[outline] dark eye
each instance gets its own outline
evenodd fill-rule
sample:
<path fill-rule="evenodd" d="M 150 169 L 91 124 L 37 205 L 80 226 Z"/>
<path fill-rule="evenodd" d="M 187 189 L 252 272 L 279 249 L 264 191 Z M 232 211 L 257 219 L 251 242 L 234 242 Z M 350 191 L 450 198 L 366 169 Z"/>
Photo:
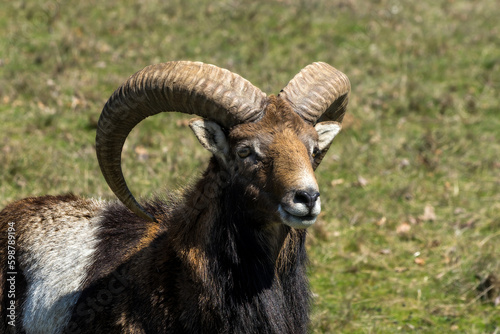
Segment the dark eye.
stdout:
<path fill-rule="evenodd" d="M 245 147 L 238 149 L 237 153 L 239 157 L 243 159 L 244 158 L 248 157 L 251 153 L 251 149 L 248 147 Z"/>
<path fill-rule="evenodd" d="M 314 159 L 320 151 L 318 147 L 316 147 L 313 149 L 312 156 Z"/>

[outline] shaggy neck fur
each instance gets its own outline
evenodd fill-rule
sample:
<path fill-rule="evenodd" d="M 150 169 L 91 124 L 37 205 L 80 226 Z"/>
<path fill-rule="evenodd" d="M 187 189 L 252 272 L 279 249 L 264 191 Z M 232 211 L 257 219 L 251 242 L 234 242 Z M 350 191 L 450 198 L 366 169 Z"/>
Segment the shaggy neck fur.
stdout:
<path fill-rule="evenodd" d="M 177 224 L 178 231 L 171 231 L 177 235 L 178 247 L 184 260 L 194 271 L 193 283 L 204 285 L 200 297 L 200 311 L 205 314 L 211 314 L 206 323 L 200 324 L 201 328 L 216 328 L 221 332 L 245 332 L 252 328 L 259 332 L 274 333 L 299 333 L 305 331 L 308 321 L 307 316 L 309 297 L 305 272 L 306 257 L 304 245 L 305 239 L 305 230 L 298 231 L 280 224 L 273 224 L 265 220 L 255 209 L 248 205 L 252 200 L 243 195 L 245 190 L 233 180 L 224 179 L 224 172 L 218 169 L 218 163 L 213 159 L 203 177 L 185 198 L 195 199 L 174 213 L 181 219 L 173 219 L 179 222 L 185 217 L 185 223 Z"/>

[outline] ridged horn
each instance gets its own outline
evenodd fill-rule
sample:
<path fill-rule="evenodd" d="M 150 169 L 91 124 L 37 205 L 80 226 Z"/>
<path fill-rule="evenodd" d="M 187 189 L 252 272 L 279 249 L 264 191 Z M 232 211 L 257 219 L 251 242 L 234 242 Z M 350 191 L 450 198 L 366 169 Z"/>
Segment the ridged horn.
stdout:
<path fill-rule="evenodd" d="M 345 114 L 350 90 L 350 83 L 348 77 L 343 73 L 328 64 L 321 62 L 316 62 L 307 66 L 298 73 L 280 92 L 279 96 L 289 102 L 292 108 L 306 121 L 314 125 L 318 122 L 327 121 L 335 121 L 341 123 Z"/>
<path fill-rule="evenodd" d="M 237 124 L 255 121 L 261 117 L 266 99 L 266 95 L 248 81 L 236 74 L 216 66 L 197 62 L 178 61 L 149 66 L 131 76 L 125 83 L 114 92 L 105 105 L 99 118 L 96 139 L 96 151 L 99 164 L 104 178 L 119 200 L 138 216 L 150 220 L 156 220 L 136 200 L 128 188 L 121 169 L 121 153 L 125 140 L 132 129 L 145 118 L 162 112 L 175 111 L 188 114 L 193 114 L 213 120 L 225 128 L 229 128 Z"/>
<path fill-rule="evenodd" d="M 347 107 L 350 89 L 350 81 L 346 75 L 328 64 L 321 62 L 316 62 L 307 66 L 298 73 L 282 90 L 278 96 L 287 101 L 288 101 L 292 108 L 307 122 L 313 125 L 319 122 L 328 121 L 342 122 Z M 313 168 L 315 170 L 324 157 L 329 148 L 329 145 L 319 152 L 314 159 Z"/>

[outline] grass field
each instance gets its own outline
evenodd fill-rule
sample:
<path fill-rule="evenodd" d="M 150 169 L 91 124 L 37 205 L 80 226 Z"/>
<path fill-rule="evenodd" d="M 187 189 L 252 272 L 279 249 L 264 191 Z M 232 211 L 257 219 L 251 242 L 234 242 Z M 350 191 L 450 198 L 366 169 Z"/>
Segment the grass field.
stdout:
<path fill-rule="evenodd" d="M 103 105 L 112 92 L 131 74 L 149 64 L 180 59 L 212 63 L 239 73 L 267 93 L 276 93 L 305 65 L 320 60 L 331 64 L 349 75 L 352 86 L 351 101 L 344 128 L 317 171 L 324 209 L 320 221 L 309 231 L 310 279 L 314 296 L 311 333 L 500 333 L 500 23 L 500 7 L 497 0 L 447 0 L 425 1 L 393 0 L 362 1 L 358 0 L 230 0 L 206 2 L 199 0 L 143 1 L 7 1 L 0 10 L 0 207 L 24 196 L 71 192 L 90 197 L 113 198 L 98 169 L 94 148 L 95 126 Z M 129 184 L 136 194 L 147 197 L 154 191 L 175 188 L 199 176 L 209 157 L 186 126 L 185 117 L 173 113 L 146 120 L 129 136 L 124 153 L 124 169 Z"/>

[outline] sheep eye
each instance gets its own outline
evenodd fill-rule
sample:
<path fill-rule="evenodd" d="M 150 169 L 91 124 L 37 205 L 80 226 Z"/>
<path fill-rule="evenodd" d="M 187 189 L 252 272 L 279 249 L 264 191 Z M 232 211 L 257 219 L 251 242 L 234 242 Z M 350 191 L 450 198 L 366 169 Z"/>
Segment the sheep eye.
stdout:
<path fill-rule="evenodd" d="M 244 158 L 248 157 L 251 153 L 251 149 L 248 147 L 245 147 L 238 149 L 237 153 L 239 157 L 243 159 Z"/>
<path fill-rule="evenodd" d="M 320 151 L 318 147 L 316 147 L 313 149 L 312 156 L 314 159 Z"/>

